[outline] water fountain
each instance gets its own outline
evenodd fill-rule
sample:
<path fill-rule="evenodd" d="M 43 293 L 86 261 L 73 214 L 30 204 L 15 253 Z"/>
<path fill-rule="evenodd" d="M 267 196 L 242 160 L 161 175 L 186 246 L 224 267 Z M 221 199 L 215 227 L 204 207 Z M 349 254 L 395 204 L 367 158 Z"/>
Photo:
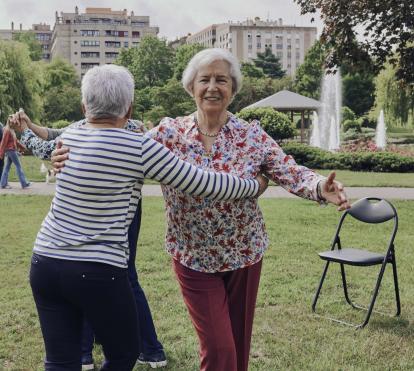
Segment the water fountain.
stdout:
<path fill-rule="evenodd" d="M 310 139 L 310 145 L 316 147 L 321 147 L 320 140 L 320 132 L 318 115 L 316 111 L 313 112 L 312 127 L 312 131 Z"/>
<path fill-rule="evenodd" d="M 383 110 L 381 110 L 378 118 L 377 123 L 375 139 L 376 147 L 379 149 L 385 149 L 386 145 L 386 127 L 384 118 L 384 114 Z"/>
<path fill-rule="evenodd" d="M 331 74 L 325 73 L 322 83 L 321 102 L 321 107 L 319 111 L 318 128 L 318 133 L 319 139 L 316 138 L 316 133 L 312 133 L 312 136 L 315 136 L 311 142 L 311 145 L 328 150 L 334 151 L 340 148 L 340 130 L 341 112 L 342 100 L 340 71 L 338 69 L 335 74 Z"/>

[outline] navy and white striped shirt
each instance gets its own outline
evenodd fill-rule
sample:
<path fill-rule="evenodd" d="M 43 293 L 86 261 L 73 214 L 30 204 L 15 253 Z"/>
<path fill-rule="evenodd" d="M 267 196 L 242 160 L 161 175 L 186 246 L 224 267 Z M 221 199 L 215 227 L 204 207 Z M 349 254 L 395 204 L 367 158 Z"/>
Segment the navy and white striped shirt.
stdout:
<path fill-rule="evenodd" d="M 146 137 L 139 133 L 129 132 L 123 129 L 91 129 L 82 127 L 67 129 L 62 137 L 65 146 L 70 148 L 70 157 L 62 171 L 57 177 L 56 192 L 50 210 L 43 223 L 35 241 L 34 252 L 38 254 L 61 259 L 100 262 L 126 268 L 128 259 L 128 237 L 127 232 L 140 198 L 144 178 L 156 179 L 162 183 L 179 189 L 191 195 L 207 197 L 219 200 L 234 199 L 257 195 L 259 188 L 258 181 L 251 179 L 245 180 L 223 173 L 206 172 L 174 156 L 167 148 L 150 138 Z"/>

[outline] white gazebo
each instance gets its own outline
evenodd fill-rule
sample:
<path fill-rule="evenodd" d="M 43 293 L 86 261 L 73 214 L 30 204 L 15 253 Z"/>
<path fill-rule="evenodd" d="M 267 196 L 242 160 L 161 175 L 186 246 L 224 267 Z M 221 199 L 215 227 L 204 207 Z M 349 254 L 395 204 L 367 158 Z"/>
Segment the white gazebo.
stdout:
<path fill-rule="evenodd" d="M 310 112 L 318 110 L 322 104 L 320 102 L 314 99 L 307 97 L 301 95 L 287 90 L 283 90 L 276 93 L 244 108 L 271 107 L 278 111 L 291 113 L 291 119 L 293 123 L 293 116 L 295 112 L 301 113 L 301 142 L 305 141 L 304 140 L 304 121 L 305 113 L 307 113 L 309 118 Z"/>

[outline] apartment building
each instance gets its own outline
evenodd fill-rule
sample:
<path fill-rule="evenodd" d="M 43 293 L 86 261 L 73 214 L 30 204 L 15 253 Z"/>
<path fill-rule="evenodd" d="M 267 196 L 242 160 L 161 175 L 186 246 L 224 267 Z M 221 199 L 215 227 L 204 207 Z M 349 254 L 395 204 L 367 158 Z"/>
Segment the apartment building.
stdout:
<path fill-rule="evenodd" d="M 0 39 L 7 40 L 13 40 L 15 35 L 22 32 L 30 32 L 34 33 L 35 37 L 41 45 L 42 49 L 42 59 L 46 61 L 50 61 L 51 55 L 51 45 L 52 33 L 50 25 L 45 23 L 33 24 L 31 29 L 25 30 L 22 28 L 22 24 L 19 25 L 19 28 L 16 29 L 14 26 L 14 22 L 11 22 L 11 28 L 4 30 L 0 30 Z"/>
<path fill-rule="evenodd" d="M 59 57 L 66 59 L 74 66 L 79 76 L 83 76 L 89 68 L 100 65 L 113 63 L 122 48 L 128 48 L 138 46 L 142 37 L 149 34 L 156 36 L 159 31 L 158 27 L 150 26 L 150 21 L 149 16 L 136 16 L 132 10 L 129 15 L 126 9 L 118 11 L 111 10 L 111 8 L 86 8 L 84 13 L 80 13 L 77 6 L 74 13 L 67 13 L 61 12 L 59 16 L 56 11 L 56 21 L 53 31 L 51 52 L 52 58 Z"/>
<path fill-rule="evenodd" d="M 257 53 L 264 52 L 266 48 L 270 48 L 274 54 L 278 57 L 283 67 L 287 74 L 293 76 L 298 66 L 303 62 L 306 51 L 316 42 L 317 32 L 316 27 L 298 27 L 294 25 L 284 25 L 281 18 L 276 21 L 262 20 L 258 17 L 241 22 L 230 22 L 222 24 L 214 24 L 192 35 L 187 38 L 187 43 L 191 44 L 196 43 L 200 44 L 206 47 L 214 47 L 227 49 L 231 52 L 241 61 L 251 61 L 257 57 Z"/>

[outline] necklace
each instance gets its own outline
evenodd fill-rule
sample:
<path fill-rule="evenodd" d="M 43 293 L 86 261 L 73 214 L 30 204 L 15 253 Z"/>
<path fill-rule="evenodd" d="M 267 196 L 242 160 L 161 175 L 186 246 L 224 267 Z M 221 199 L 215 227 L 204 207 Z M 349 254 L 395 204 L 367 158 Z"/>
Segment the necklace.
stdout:
<path fill-rule="evenodd" d="M 204 136 L 211 138 L 213 138 L 217 137 L 222 127 L 221 125 L 220 129 L 214 134 L 208 133 L 204 131 L 200 128 L 198 120 L 196 115 L 194 115 L 194 120 L 197 127 L 198 132 Z M 227 116 L 225 124 L 229 119 L 229 117 Z"/>

